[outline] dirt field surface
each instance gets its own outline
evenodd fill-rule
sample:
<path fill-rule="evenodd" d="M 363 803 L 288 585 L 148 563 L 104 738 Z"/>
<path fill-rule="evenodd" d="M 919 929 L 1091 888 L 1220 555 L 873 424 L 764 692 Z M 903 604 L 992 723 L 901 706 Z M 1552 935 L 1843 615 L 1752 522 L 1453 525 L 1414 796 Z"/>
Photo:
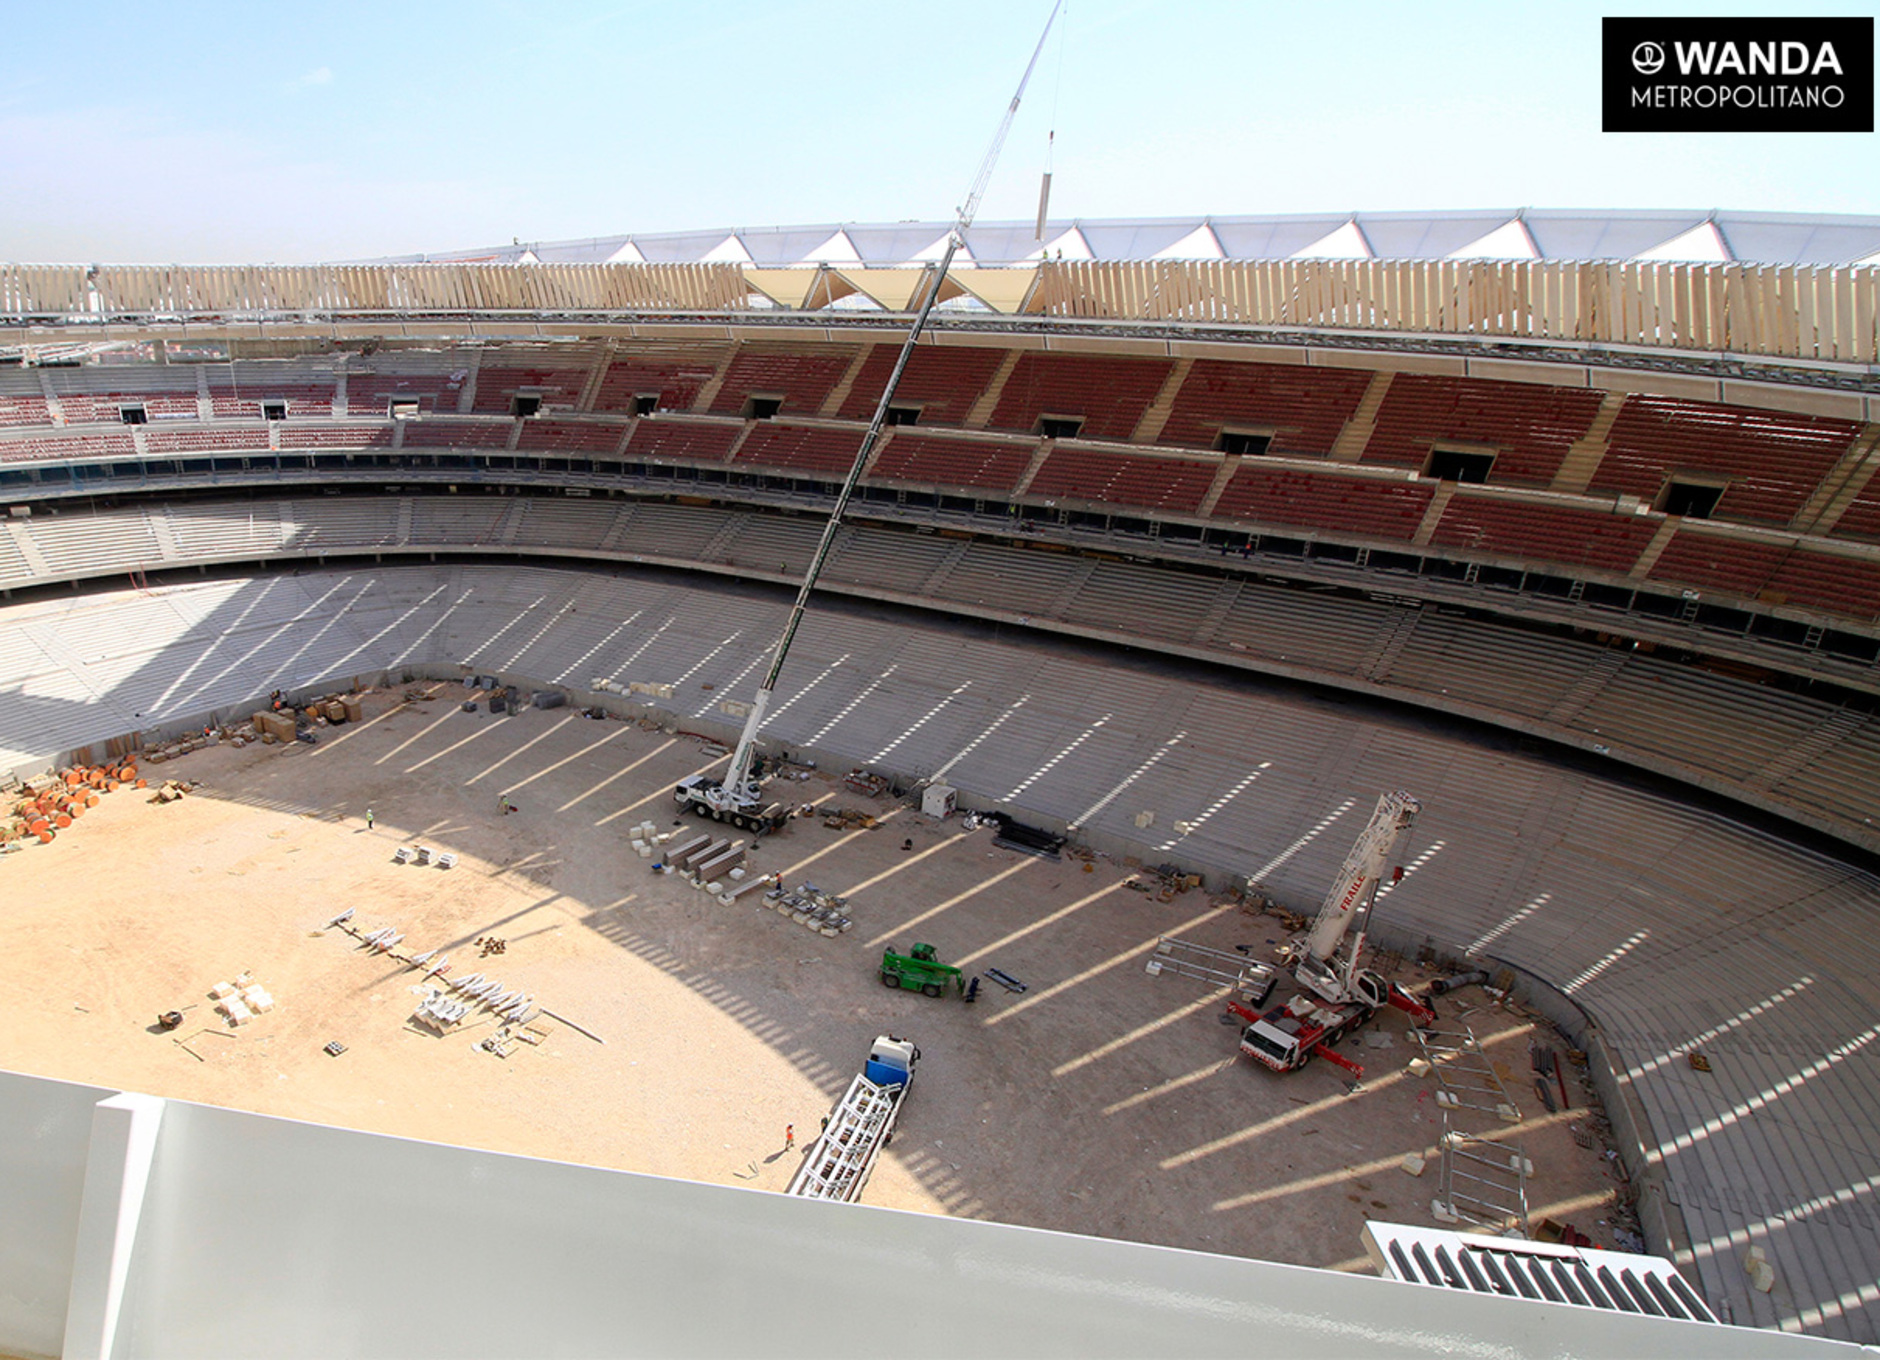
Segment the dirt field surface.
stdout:
<path fill-rule="evenodd" d="M 319 746 L 213 746 L 142 773 L 201 782 L 193 796 L 159 807 L 138 791 L 115 792 L 54 842 L 0 860 L 0 941 L 12 986 L 0 1068 L 416 1138 L 778 1192 L 879 1032 L 911 1037 L 924 1051 L 893 1145 L 863 1196 L 868 1203 L 1284 1261 L 1361 1268 L 1364 1218 L 1429 1224 L 1437 1167 L 1414 1179 L 1398 1166 L 1405 1152 L 1431 1153 L 1442 1126 L 1431 1080 L 1407 1076 L 1406 1018 L 1388 1010 L 1344 1052 L 1367 1067 L 1363 1084 L 1324 1061 L 1281 1077 L 1236 1056 L 1238 1032 L 1205 984 L 1143 970 L 1161 934 L 1266 956 L 1285 935 L 1280 922 L 1185 891 L 1166 904 L 1126 886 L 1132 870 L 1107 858 L 1053 862 L 993 847 L 991 833 L 855 794 L 827 775 L 772 787 L 794 801 L 863 808 L 884 819 L 875 830 L 835 831 L 804 818 L 755 846 L 753 869 L 847 895 L 853 931 L 827 939 L 770 910 L 723 905 L 630 853 L 626 830 L 647 817 L 674 831 L 673 783 L 715 762 L 698 739 L 554 709 L 501 717 L 460 711 L 465 690 L 446 684 L 418 703 L 395 691 L 367 695 L 366 721 L 323 730 Z M 1599 1148 L 1575 1144 L 1586 1092 L 1569 1076 L 1573 1109 L 1549 1115 L 1533 1091 L 1529 1022 L 1469 987 L 1439 1004 L 1482 1037 L 1526 1118 L 1496 1131 L 1533 1160 L 1532 1216 L 1569 1220 L 1604 1247 L 1613 1185 Z M 455 975 L 483 971 L 598 1036 L 543 1018 L 544 1039 L 499 1058 L 476 1047 L 499 1023 L 479 1014 L 441 1038 L 410 1025 L 421 976 L 326 923 L 349 908 L 356 928 L 402 930 L 401 952 L 444 951 Z M 971 973 L 995 966 L 1028 984 L 1022 995 L 986 983 L 974 1005 L 881 986 L 881 949 L 919 940 Z M 277 1008 L 237 1028 L 221 1020 L 206 992 L 246 970 L 275 996 Z M 419 844 L 460 856 L 453 869 L 393 863 L 398 847 Z M 158 1013 L 188 1007 L 174 1034 L 157 1029 Z M 506 941 L 503 953 L 479 958 L 484 937 Z"/>

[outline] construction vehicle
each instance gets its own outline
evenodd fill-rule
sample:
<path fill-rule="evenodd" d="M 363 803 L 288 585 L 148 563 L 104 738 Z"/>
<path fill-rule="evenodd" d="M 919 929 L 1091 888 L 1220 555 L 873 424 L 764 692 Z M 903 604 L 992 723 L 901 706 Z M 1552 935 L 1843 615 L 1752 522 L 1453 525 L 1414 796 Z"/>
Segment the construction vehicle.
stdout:
<path fill-rule="evenodd" d="M 746 781 L 750 797 L 741 800 L 727 799 L 722 782 L 692 775 L 675 786 L 674 800 L 679 806 L 700 816 L 723 822 L 761 836 L 779 828 L 790 819 L 791 811 L 787 805 L 776 802 L 764 803 L 758 795 L 759 785 L 753 781 Z"/>
<path fill-rule="evenodd" d="M 931 944 L 915 943 L 907 956 L 898 954 L 891 947 L 885 950 L 881 961 L 880 974 L 883 986 L 920 991 L 927 996 L 937 998 L 943 995 L 949 983 L 964 996 L 965 986 L 961 968 L 938 962 L 936 947 Z"/>
<path fill-rule="evenodd" d="M 890 414 L 893 399 L 931 313 L 940 299 L 956 251 L 963 247 L 1022 98 L 1062 3 L 1056 0 L 1042 34 L 947 238 L 944 251 L 919 288 L 920 304 L 877 402 L 873 415 L 824 524 L 753 701 L 746 707 L 744 724 L 723 780 L 696 778 L 678 786 L 677 801 L 751 830 L 766 830 L 770 811 L 762 802 L 762 779 L 754 774 L 758 738 L 788 654 L 822 570 L 830 556 L 847 509 L 866 467 L 874 456 Z"/>
<path fill-rule="evenodd" d="M 1230 1001 L 1227 1010 L 1249 1022 L 1241 1034 L 1240 1051 L 1278 1072 L 1297 1070 L 1318 1055 L 1362 1079 L 1362 1066 L 1332 1051 L 1333 1045 L 1368 1021 L 1385 1004 L 1406 1011 L 1416 1025 L 1428 1025 L 1436 1014 L 1427 1004 L 1374 971 L 1359 966 L 1366 922 L 1392 855 L 1420 811 L 1420 802 L 1401 790 L 1381 795 L 1372 817 L 1351 849 L 1309 932 L 1291 950 L 1292 972 L 1301 992 L 1262 1014 Z M 1393 871 L 1393 883 L 1403 877 L 1400 866 Z"/>
<path fill-rule="evenodd" d="M 810 1145 L 784 1193 L 799 1197 L 846 1202 L 857 1201 L 880 1154 L 890 1141 L 902 1101 L 910 1084 L 921 1051 L 913 1043 L 889 1034 L 876 1037 L 864 1066 L 833 1109 L 819 1137 Z"/>

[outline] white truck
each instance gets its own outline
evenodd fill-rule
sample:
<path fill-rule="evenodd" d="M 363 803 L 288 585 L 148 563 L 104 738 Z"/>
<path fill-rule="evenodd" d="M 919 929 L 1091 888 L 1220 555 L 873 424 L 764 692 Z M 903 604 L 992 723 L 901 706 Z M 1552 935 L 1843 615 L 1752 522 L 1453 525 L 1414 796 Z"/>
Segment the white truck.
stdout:
<path fill-rule="evenodd" d="M 809 1146 L 785 1193 L 792 1196 L 854 1203 L 859 1197 L 882 1150 L 887 1146 L 921 1051 L 912 1042 L 890 1035 L 876 1037 L 862 1072 L 856 1076 L 831 1113 L 819 1137 Z"/>
<path fill-rule="evenodd" d="M 1302 990 L 1288 1001 L 1261 1014 L 1231 1002 L 1227 1010 L 1250 1022 L 1243 1031 L 1239 1050 L 1277 1072 L 1293 1071 L 1320 1055 L 1361 1079 L 1362 1066 L 1334 1052 L 1331 1046 L 1369 1020 L 1380 1006 L 1389 1005 L 1408 1012 L 1415 1024 L 1428 1025 L 1436 1015 L 1423 1001 L 1371 970 L 1359 967 L 1366 921 L 1393 854 L 1420 811 L 1419 801 L 1399 790 L 1381 795 L 1372 817 L 1349 853 L 1314 923 L 1293 957 L 1293 974 Z"/>
<path fill-rule="evenodd" d="M 674 800 L 682 809 L 761 835 L 777 830 L 790 819 L 791 811 L 787 805 L 777 802 L 763 803 L 755 781 L 746 781 L 744 797 L 734 799 L 726 798 L 722 781 L 694 775 L 683 780 L 675 787 Z"/>

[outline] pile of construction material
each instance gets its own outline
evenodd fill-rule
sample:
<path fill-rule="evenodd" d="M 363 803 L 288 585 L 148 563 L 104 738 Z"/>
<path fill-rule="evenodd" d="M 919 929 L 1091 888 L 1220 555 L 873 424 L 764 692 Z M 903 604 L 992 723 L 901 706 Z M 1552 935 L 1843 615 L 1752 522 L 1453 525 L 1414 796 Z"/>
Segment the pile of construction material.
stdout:
<path fill-rule="evenodd" d="M 655 822 L 649 819 L 636 824 L 629 832 L 630 847 L 637 856 L 643 859 L 650 857 L 658 847 L 666 845 L 672 838 L 673 833 L 668 832 L 664 833 L 657 832 Z"/>
<path fill-rule="evenodd" d="M 210 989 L 208 995 L 216 1004 L 216 1010 L 225 1017 L 231 1027 L 238 1027 L 273 1009 L 275 1002 L 271 994 L 247 972 L 243 972 L 231 982 L 220 982 Z"/>
<path fill-rule="evenodd" d="M 150 802 L 161 804 L 169 804 L 180 800 L 199 785 L 194 781 L 166 780 L 151 797 Z"/>
<path fill-rule="evenodd" d="M 672 837 L 669 851 L 655 870 L 682 873 L 695 888 L 706 891 L 726 903 L 736 901 L 764 881 L 751 877 L 748 870 L 746 843 L 742 840 L 735 841 L 706 832 Z"/>
<path fill-rule="evenodd" d="M 350 924 L 356 909 L 349 909 L 327 922 L 327 928 L 340 928 L 369 952 L 383 954 L 409 967 L 422 970 L 424 976 L 435 980 L 435 985 L 429 986 L 411 1018 L 414 1023 L 439 1034 L 450 1030 L 479 1008 L 486 1009 L 507 1023 L 527 1024 L 542 1013 L 533 996 L 505 986 L 479 972 L 466 977 L 445 979 L 451 967 L 449 957 L 434 949 L 414 956 L 396 952 L 405 935 L 393 925 L 366 932 Z"/>
<path fill-rule="evenodd" d="M 878 823 L 878 819 L 873 815 L 858 809 L 844 808 L 834 808 L 825 811 L 822 815 L 822 823 L 825 828 L 835 830 L 874 829 Z"/>
<path fill-rule="evenodd" d="M 27 781 L 4 816 L 0 816 L 0 843 L 13 846 L 50 843 L 59 831 L 69 828 L 99 803 L 100 797 L 124 787 L 144 788 L 147 782 L 139 776 L 135 762 L 129 760 L 100 766 L 80 765 Z"/>
<path fill-rule="evenodd" d="M 795 888 L 774 887 L 766 893 L 761 904 L 826 937 L 833 937 L 851 930 L 854 923 L 845 913 L 847 899 L 825 892 L 813 884 L 805 883 Z"/>

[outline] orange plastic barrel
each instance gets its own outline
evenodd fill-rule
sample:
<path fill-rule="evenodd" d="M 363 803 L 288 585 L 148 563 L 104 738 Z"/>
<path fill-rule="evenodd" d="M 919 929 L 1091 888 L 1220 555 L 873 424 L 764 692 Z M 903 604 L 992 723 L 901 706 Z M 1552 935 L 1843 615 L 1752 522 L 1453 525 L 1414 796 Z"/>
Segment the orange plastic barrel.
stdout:
<path fill-rule="evenodd" d="M 68 786 L 75 786 L 83 782 L 83 774 L 76 768 L 63 771 L 63 782 Z"/>
<path fill-rule="evenodd" d="M 43 844 L 50 843 L 54 837 L 53 831 L 43 827 L 36 834 L 39 841 Z"/>
<path fill-rule="evenodd" d="M 135 779 L 137 775 L 137 768 L 134 762 L 128 762 L 123 765 L 120 774 L 120 779 L 126 783 Z"/>
<path fill-rule="evenodd" d="M 114 792 L 118 790 L 120 786 L 119 781 L 115 778 L 111 778 L 106 781 L 105 788 L 105 792 Z"/>
<path fill-rule="evenodd" d="M 135 787 L 139 789 L 143 789 L 147 787 L 147 781 L 142 778 L 138 778 L 135 782 Z"/>
<path fill-rule="evenodd" d="M 40 835 L 48 830 L 48 821 L 43 817 L 38 817 L 26 824 L 29 834 Z"/>
<path fill-rule="evenodd" d="M 61 812 L 54 816 L 52 820 L 54 826 L 60 829 L 70 828 L 72 822 L 72 818 L 69 813 Z"/>
<path fill-rule="evenodd" d="M 84 806 L 89 807 L 96 807 L 100 799 L 95 793 L 88 796 L 84 801 Z"/>

